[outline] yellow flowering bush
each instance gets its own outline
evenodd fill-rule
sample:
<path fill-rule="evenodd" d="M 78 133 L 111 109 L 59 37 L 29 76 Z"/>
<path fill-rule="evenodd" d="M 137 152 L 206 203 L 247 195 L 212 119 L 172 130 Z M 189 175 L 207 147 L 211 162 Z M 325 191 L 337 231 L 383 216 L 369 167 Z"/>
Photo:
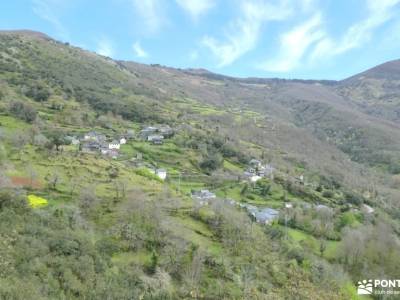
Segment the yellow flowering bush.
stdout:
<path fill-rule="evenodd" d="M 32 208 L 36 208 L 46 206 L 48 205 L 48 201 L 45 199 L 35 195 L 28 195 L 28 201 L 30 205 Z"/>

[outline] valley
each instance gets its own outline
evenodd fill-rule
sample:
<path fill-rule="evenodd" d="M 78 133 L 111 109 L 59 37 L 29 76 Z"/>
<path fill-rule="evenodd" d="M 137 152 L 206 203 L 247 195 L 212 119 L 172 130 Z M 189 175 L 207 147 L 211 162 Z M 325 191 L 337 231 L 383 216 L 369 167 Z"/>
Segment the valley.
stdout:
<path fill-rule="evenodd" d="M 396 112 L 400 90 L 398 61 L 388 63 L 343 81 L 315 81 L 226 77 L 203 70 L 186 70 L 114 60 L 57 41 L 39 32 L 0 32 L 0 237 L 4 246 L 0 251 L 0 298 L 111 299 L 358 299 L 355 283 L 360 279 L 373 277 L 378 273 L 390 278 L 399 277 L 400 221 L 400 129 Z M 269 216 L 261 216 L 260 212 L 266 208 Z"/>

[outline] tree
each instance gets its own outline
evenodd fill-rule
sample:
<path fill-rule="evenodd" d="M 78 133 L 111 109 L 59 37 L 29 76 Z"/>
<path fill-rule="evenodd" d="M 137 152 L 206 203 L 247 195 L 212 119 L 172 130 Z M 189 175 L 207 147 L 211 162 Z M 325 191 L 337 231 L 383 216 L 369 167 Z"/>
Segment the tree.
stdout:
<path fill-rule="evenodd" d="M 203 268 L 204 258 L 204 254 L 196 247 L 192 247 L 191 252 L 191 262 L 187 270 L 187 278 L 189 285 L 191 289 L 191 293 L 196 299 L 199 292 L 199 285 L 201 278 Z"/>
<path fill-rule="evenodd" d="M 109 182 L 110 182 L 114 179 L 116 179 L 119 175 L 119 168 L 117 166 L 111 165 L 107 167 L 106 170 L 108 174 L 109 178 Z"/>
<path fill-rule="evenodd" d="M 321 257 L 323 257 L 324 254 L 326 249 L 327 245 L 325 240 L 321 239 L 320 241 L 320 245 L 319 249 Z"/>
<path fill-rule="evenodd" d="M 270 195 L 271 185 L 268 181 L 264 180 L 260 180 L 256 182 L 256 186 L 258 190 L 260 195 L 265 197 L 266 196 Z"/>
<path fill-rule="evenodd" d="M 70 174 L 72 173 L 69 174 L 70 178 L 70 182 L 69 180 L 70 188 L 70 195 L 72 196 L 74 193 L 76 189 L 82 181 L 82 178 L 79 176 L 74 175 L 76 174 Z"/>
<path fill-rule="evenodd" d="M 123 179 L 121 180 L 114 180 L 115 196 L 115 200 L 119 200 L 122 198 L 123 200 L 126 196 L 126 183 Z"/>
<path fill-rule="evenodd" d="M 50 144 L 49 140 L 44 135 L 39 133 L 40 134 L 35 135 L 33 140 L 33 144 L 37 146 L 42 148 L 47 145 Z"/>
<path fill-rule="evenodd" d="M 50 95 L 50 93 L 46 86 L 42 83 L 34 81 L 30 82 L 29 86 L 25 86 L 24 92 L 25 96 L 29 97 L 38 102 L 40 102 L 47 101 Z"/>
<path fill-rule="evenodd" d="M 324 192 L 323 190 L 322 196 L 326 198 L 333 198 L 334 196 L 334 192 L 330 190 L 325 190 Z"/>
<path fill-rule="evenodd" d="M 0 189 L 2 188 L 11 187 L 11 181 L 8 176 L 6 176 L 1 170 L 0 172 Z"/>
<path fill-rule="evenodd" d="M 6 150 L 3 144 L 0 143 L 0 167 L 2 164 L 6 159 L 7 155 Z"/>
<path fill-rule="evenodd" d="M 58 172 L 53 172 L 52 174 L 48 173 L 45 178 L 48 184 L 48 187 L 53 190 L 56 190 L 57 184 L 58 184 L 60 180 L 60 176 Z"/>
<path fill-rule="evenodd" d="M 21 101 L 11 101 L 9 109 L 10 113 L 16 117 L 29 123 L 31 123 L 36 120 L 37 113 L 36 109 L 32 106 L 29 104 L 25 103 Z"/>
<path fill-rule="evenodd" d="M 207 172 L 215 171 L 223 165 L 223 159 L 222 155 L 216 152 L 210 152 L 212 153 L 207 153 L 207 154 L 200 163 L 200 168 Z"/>
<path fill-rule="evenodd" d="M 13 135 L 11 139 L 12 140 L 12 144 L 17 150 L 19 157 L 20 160 L 22 151 L 27 143 L 29 142 L 29 136 L 23 131 L 17 131 L 17 134 Z"/>
<path fill-rule="evenodd" d="M 244 185 L 240 192 L 240 195 L 245 196 L 247 194 L 249 187 L 247 183 L 245 184 Z"/>
<path fill-rule="evenodd" d="M 33 185 L 34 181 L 37 177 L 37 173 L 33 166 L 30 163 L 27 167 L 27 171 L 29 178 L 30 188 L 33 189 Z"/>
<path fill-rule="evenodd" d="M 98 199 L 95 194 L 95 188 L 94 186 L 91 186 L 81 189 L 79 197 L 79 206 L 85 215 L 89 215 L 95 205 L 98 201 Z"/>
<path fill-rule="evenodd" d="M 158 260 L 159 260 L 157 252 L 153 249 L 150 259 L 150 261 L 147 267 L 147 270 L 149 274 L 154 274 L 156 271 L 158 264 Z"/>
<path fill-rule="evenodd" d="M 359 205 L 363 203 L 364 201 L 363 197 L 355 193 L 356 192 L 348 191 L 350 192 L 345 192 L 345 200 L 349 203 L 356 205 Z"/>
<path fill-rule="evenodd" d="M 66 139 L 65 133 L 61 130 L 54 128 L 51 128 L 47 134 L 47 137 L 49 141 L 48 146 L 49 149 L 56 148 L 56 152 L 60 150 L 60 146 L 70 144 L 70 140 Z"/>

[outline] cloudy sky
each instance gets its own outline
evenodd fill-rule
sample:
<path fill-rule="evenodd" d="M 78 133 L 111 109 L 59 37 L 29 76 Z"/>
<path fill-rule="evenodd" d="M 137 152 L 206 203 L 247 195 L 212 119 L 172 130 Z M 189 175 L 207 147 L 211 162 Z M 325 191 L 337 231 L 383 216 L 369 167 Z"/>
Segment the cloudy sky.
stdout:
<path fill-rule="evenodd" d="M 218 73 L 243 77 L 263 77 L 341 79 L 386 61 L 400 58 L 400 0 L 210 0 L 16 0 L 0 2 L 0 29 L 30 29 L 44 32 L 55 38 L 116 59 L 132 60 L 145 63 L 154 63 L 183 68 L 205 68 Z"/>

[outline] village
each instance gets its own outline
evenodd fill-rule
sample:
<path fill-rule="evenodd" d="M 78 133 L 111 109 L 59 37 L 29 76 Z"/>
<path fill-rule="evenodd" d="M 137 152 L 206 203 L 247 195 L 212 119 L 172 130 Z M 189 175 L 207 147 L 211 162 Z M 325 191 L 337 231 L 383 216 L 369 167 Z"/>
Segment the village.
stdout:
<path fill-rule="evenodd" d="M 73 146 L 77 147 L 82 153 L 91 154 L 101 154 L 104 158 L 118 159 L 120 156 L 121 147 L 124 147 L 128 142 L 143 141 L 155 146 L 162 145 L 165 141 L 173 136 L 175 132 L 170 126 L 164 124 L 160 125 L 145 126 L 136 134 L 134 130 L 128 130 L 126 133 L 113 136 L 109 136 L 98 131 L 89 131 L 80 137 L 76 136 L 67 136 L 67 138 Z M 191 196 L 196 205 L 202 206 L 211 205 L 213 201 L 223 201 L 228 204 L 246 210 L 250 218 L 261 224 L 270 224 L 279 217 L 279 211 L 275 209 L 267 207 L 259 207 L 249 204 L 239 203 L 231 199 L 219 199 L 216 194 L 206 189 L 200 190 L 192 191 Z M 243 180 L 253 184 L 263 178 L 267 178 L 273 181 L 275 168 L 269 164 L 265 164 L 256 159 L 251 159 L 248 164 L 247 168 L 243 171 Z M 129 159 L 129 164 L 137 168 L 144 167 L 149 171 L 163 181 L 167 179 L 168 173 L 166 169 L 156 167 L 143 161 L 142 154 L 138 153 L 136 156 Z M 291 203 L 287 203 L 285 208 L 291 207 Z"/>
<path fill-rule="evenodd" d="M 152 145 L 162 145 L 165 139 L 171 138 L 174 134 L 174 130 L 168 125 L 153 125 L 151 126 L 146 126 L 137 134 L 131 129 L 126 131 L 126 133 L 117 135 L 110 137 L 103 133 L 96 131 L 89 131 L 80 137 L 76 136 L 67 136 L 66 139 L 82 153 L 93 154 L 100 154 L 106 158 L 117 159 L 119 158 L 121 154 L 120 149 L 130 141 L 145 141 Z M 147 169 L 161 180 L 165 180 L 167 176 L 167 171 L 164 169 L 155 167 L 150 165 Z M 135 157 L 131 158 L 130 162 L 137 167 L 145 166 L 142 162 L 142 157 L 140 153 Z"/>
<path fill-rule="evenodd" d="M 107 136 L 106 134 L 96 131 L 89 131 L 80 137 L 74 136 L 67 136 L 67 139 L 83 153 L 92 154 L 99 154 L 106 158 L 115 159 L 119 159 L 121 148 L 128 143 L 141 142 L 145 142 L 156 147 L 164 144 L 165 141 L 174 136 L 175 130 L 168 125 L 157 125 L 145 126 L 136 134 L 134 130 L 127 130 L 126 133 L 113 136 Z M 242 203 L 232 199 L 217 196 L 214 192 L 204 188 L 205 189 L 191 190 L 190 196 L 196 206 L 201 207 L 211 205 L 219 201 L 245 211 L 251 220 L 262 225 L 270 225 L 286 215 L 295 205 L 290 202 L 284 202 L 280 208 L 275 208 L 247 203 Z M 273 181 L 275 175 L 278 171 L 275 167 L 256 158 L 252 158 L 248 162 L 242 173 L 241 179 L 242 183 L 247 183 L 254 186 L 262 179 Z M 164 181 L 168 178 L 168 172 L 166 168 L 159 168 L 151 164 L 144 161 L 142 153 L 137 153 L 135 156 L 130 158 L 127 163 L 135 168 L 144 168 L 151 174 L 155 175 L 159 180 Z M 306 209 L 323 210 L 331 211 L 331 208 L 323 204 L 312 204 L 304 203 L 302 204 Z M 301 185 L 310 185 L 305 180 L 304 175 L 300 175 L 291 179 Z M 375 210 L 364 203 L 361 209 L 367 214 L 372 214 Z M 353 211 L 358 211 L 354 207 Z"/>

